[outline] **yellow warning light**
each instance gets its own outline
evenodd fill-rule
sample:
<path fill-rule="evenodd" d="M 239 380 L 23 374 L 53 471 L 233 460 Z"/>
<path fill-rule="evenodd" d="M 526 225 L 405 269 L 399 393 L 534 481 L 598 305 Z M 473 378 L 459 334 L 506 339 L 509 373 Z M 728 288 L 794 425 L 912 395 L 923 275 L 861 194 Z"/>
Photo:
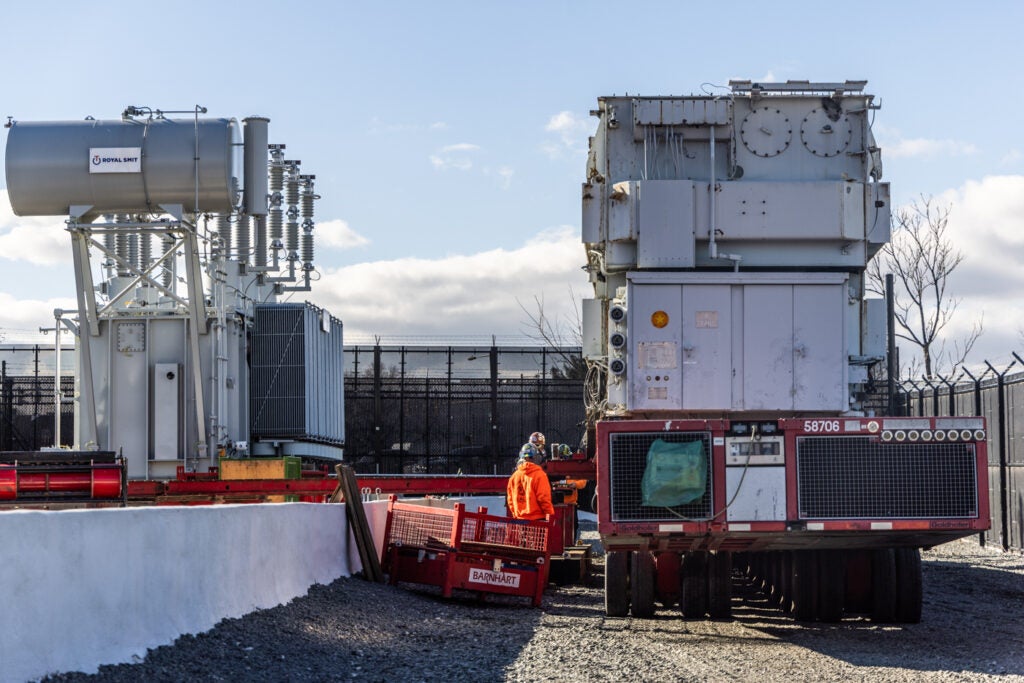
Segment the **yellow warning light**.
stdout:
<path fill-rule="evenodd" d="M 666 327 L 669 321 L 669 316 L 665 311 L 659 310 L 653 313 L 651 317 L 651 322 L 653 326 L 660 329 Z"/>

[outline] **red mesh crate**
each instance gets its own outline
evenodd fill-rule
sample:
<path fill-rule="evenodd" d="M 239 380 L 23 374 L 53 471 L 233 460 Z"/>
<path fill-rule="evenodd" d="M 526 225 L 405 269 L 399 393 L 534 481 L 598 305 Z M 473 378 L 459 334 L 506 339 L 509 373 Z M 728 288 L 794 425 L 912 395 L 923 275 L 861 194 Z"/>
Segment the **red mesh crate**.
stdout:
<path fill-rule="evenodd" d="M 550 522 L 544 521 L 526 521 L 491 515 L 484 511 L 470 512 L 459 502 L 452 509 L 436 508 L 400 503 L 391 498 L 384 542 L 383 565 L 392 583 L 403 582 L 440 586 L 445 597 L 449 597 L 455 588 L 530 597 L 534 605 L 539 606 L 548 575 Z"/>

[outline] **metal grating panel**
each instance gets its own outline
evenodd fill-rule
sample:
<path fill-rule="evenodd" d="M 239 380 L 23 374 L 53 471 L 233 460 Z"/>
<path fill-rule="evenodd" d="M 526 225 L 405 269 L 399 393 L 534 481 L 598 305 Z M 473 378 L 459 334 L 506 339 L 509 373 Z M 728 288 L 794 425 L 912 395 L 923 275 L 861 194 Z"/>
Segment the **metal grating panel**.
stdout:
<path fill-rule="evenodd" d="M 424 508 L 423 512 L 404 509 L 396 509 L 391 512 L 391 524 L 387 544 L 396 543 L 417 546 L 440 546 L 449 547 L 453 546 L 452 529 L 453 511 Z"/>
<path fill-rule="evenodd" d="M 611 496 L 612 520 L 618 522 L 652 520 L 708 519 L 711 515 L 712 469 L 710 459 L 710 432 L 659 432 L 625 433 L 610 433 L 609 456 L 611 475 Z M 646 467 L 646 457 L 651 444 L 658 438 L 671 443 L 702 442 L 707 464 L 708 477 L 704 496 L 692 503 L 673 507 L 650 507 L 642 505 L 641 481 Z"/>
<path fill-rule="evenodd" d="M 904 518 L 973 518 L 978 516 L 975 446 L 970 443 L 883 443 L 869 437 L 837 437 L 797 437 L 797 453 L 799 518 L 804 519 L 859 518 L 899 519 Z"/>

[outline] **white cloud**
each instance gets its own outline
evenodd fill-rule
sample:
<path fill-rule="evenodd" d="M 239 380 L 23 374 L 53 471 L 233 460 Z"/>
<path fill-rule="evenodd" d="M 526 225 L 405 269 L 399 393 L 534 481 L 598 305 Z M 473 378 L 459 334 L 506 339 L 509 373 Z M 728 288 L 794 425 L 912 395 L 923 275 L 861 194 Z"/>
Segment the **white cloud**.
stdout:
<path fill-rule="evenodd" d="M 1024 232 L 1024 175 L 1003 175 L 969 181 L 962 186 L 933 197 L 935 206 L 951 206 L 948 229 L 950 240 L 964 255 L 964 260 L 950 277 L 949 292 L 960 301 L 957 312 L 943 335 L 949 340 L 963 338 L 980 316 L 984 316 L 984 332 L 971 356 L 973 361 L 1003 357 L 1022 346 L 1020 333 L 1024 328 Z"/>
<path fill-rule="evenodd" d="M 316 302 L 343 319 L 348 334 L 361 336 L 422 334 L 429 335 L 489 334 L 522 335 L 526 317 L 518 302 L 531 306 L 535 296 L 544 296 L 546 315 L 574 320 L 572 289 L 578 296 L 588 288 L 586 274 L 580 269 L 586 260 L 576 227 L 562 226 L 538 234 L 517 249 L 496 249 L 474 254 L 454 255 L 434 260 L 411 258 L 363 263 L 326 271 L 313 293 Z"/>
<path fill-rule="evenodd" d="M 882 145 L 886 156 L 893 158 L 950 156 L 968 156 L 977 153 L 977 148 L 973 143 L 951 139 L 938 139 L 913 138 L 909 139 L 901 139 Z"/>
<path fill-rule="evenodd" d="M 0 292 L 0 341 L 15 341 L 37 335 L 40 327 L 53 328 L 54 322 L 53 310 L 58 308 L 69 311 L 77 311 L 77 305 L 73 297 L 67 298 L 55 298 L 40 300 L 19 299 L 5 292 Z"/>
<path fill-rule="evenodd" d="M 479 145 L 468 143 L 459 143 L 445 146 L 440 149 L 440 153 L 463 152 L 468 152 L 477 151 L 481 149 Z"/>
<path fill-rule="evenodd" d="M 551 158 L 560 158 L 568 156 L 576 156 L 586 152 L 588 136 L 594 131 L 595 125 L 586 117 L 582 117 L 570 111 L 564 110 L 550 117 L 545 127 L 545 132 L 555 135 L 556 139 L 545 141 L 540 148 Z"/>
<path fill-rule="evenodd" d="M 39 265 L 51 265 L 71 263 L 71 242 L 62 219 L 58 217 L 21 217 L 14 215 L 8 197 L 8 191 L 3 188 L 0 192 L 0 258 L 18 261 L 25 261 Z"/>
<path fill-rule="evenodd" d="M 364 246 L 369 244 L 369 240 L 352 229 L 345 220 L 334 220 L 317 223 L 315 229 L 316 240 L 319 245 L 327 248 L 350 249 Z"/>
<path fill-rule="evenodd" d="M 467 171 L 473 167 L 473 163 L 468 155 L 473 154 L 481 150 L 481 146 L 470 143 L 457 143 L 441 147 L 436 153 L 429 156 L 429 160 L 436 170 L 452 170 Z"/>

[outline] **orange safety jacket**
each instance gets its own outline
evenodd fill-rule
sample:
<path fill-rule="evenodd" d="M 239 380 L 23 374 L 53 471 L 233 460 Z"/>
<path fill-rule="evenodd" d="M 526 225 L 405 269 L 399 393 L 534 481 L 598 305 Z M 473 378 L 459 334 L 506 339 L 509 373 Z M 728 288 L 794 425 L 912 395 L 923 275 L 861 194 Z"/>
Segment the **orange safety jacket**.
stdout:
<path fill-rule="evenodd" d="M 576 505 L 578 502 L 578 497 L 579 491 L 586 487 L 588 482 L 584 479 L 565 479 L 566 484 L 564 485 L 570 490 L 565 490 L 563 497 L 563 503 L 567 504 Z"/>
<path fill-rule="evenodd" d="M 539 466 L 529 461 L 525 461 L 520 464 L 508 481 L 507 490 L 507 498 L 508 508 L 511 516 L 517 519 L 536 520 L 542 519 L 547 515 L 554 516 L 550 482 L 545 471 Z"/>

